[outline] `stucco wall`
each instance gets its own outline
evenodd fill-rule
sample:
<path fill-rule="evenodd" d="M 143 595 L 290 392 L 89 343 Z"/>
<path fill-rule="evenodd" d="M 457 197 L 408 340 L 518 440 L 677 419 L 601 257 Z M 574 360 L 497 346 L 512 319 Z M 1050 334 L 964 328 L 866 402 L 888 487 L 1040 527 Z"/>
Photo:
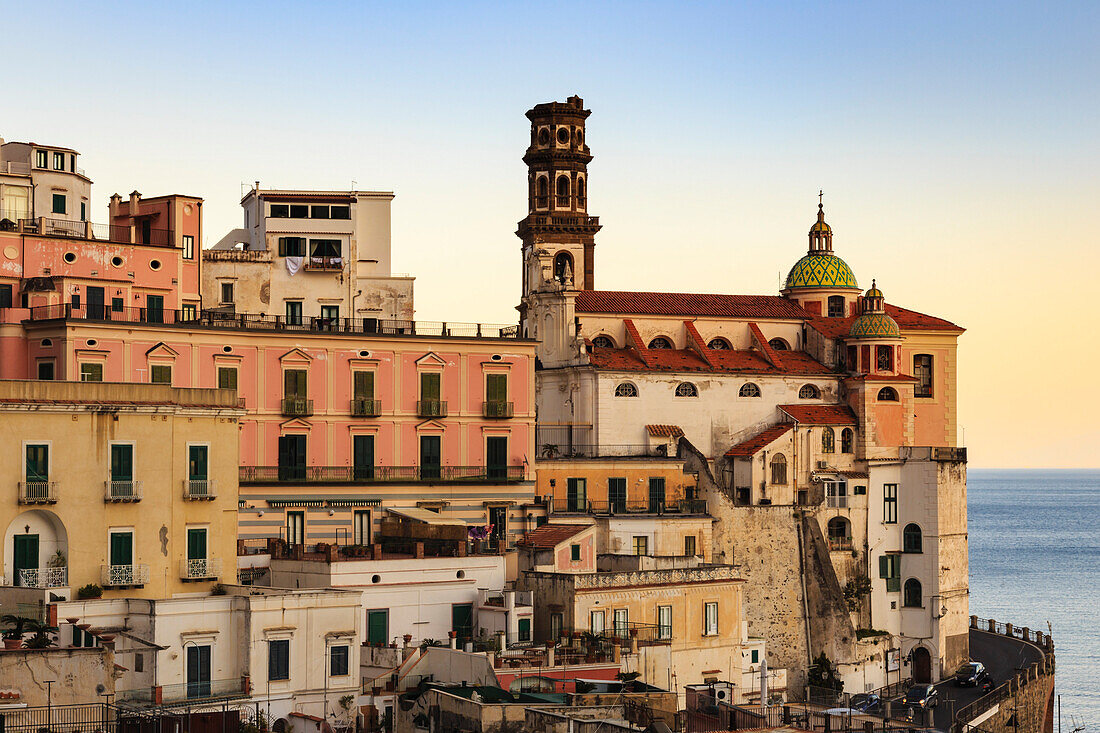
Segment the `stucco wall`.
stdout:
<path fill-rule="evenodd" d="M 0 651 L 0 689 L 17 691 L 20 695 L 16 701 L 29 707 L 46 706 L 48 698 L 55 705 L 101 702 L 104 694 L 113 694 L 115 689 L 114 666 L 114 654 L 108 648 L 60 648 L 44 650 L 25 649 Z M 18 711 L 5 712 L 6 723 L 12 727 L 20 724 Z M 54 681 L 49 692 L 45 680 Z M 103 692 L 96 688 L 101 685 Z"/>

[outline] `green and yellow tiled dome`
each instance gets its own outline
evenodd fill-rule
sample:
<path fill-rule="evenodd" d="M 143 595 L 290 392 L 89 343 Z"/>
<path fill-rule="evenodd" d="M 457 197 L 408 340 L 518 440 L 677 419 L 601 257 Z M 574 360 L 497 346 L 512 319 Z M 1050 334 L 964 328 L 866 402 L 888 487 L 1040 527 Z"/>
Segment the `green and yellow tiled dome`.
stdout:
<path fill-rule="evenodd" d="M 786 280 L 785 289 L 803 288 L 858 288 L 856 280 L 849 266 L 840 258 L 832 254 L 822 253 L 812 253 L 804 256 L 792 268 Z"/>
<path fill-rule="evenodd" d="M 810 232 L 825 232 L 832 233 L 831 227 L 823 221 L 818 221 L 812 226 Z"/>
<path fill-rule="evenodd" d="M 864 338 L 900 338 L 900 329 L 896 321 L 886 313 L 864 313 L 853 322 L 849 333 L 849 337 Z"/>

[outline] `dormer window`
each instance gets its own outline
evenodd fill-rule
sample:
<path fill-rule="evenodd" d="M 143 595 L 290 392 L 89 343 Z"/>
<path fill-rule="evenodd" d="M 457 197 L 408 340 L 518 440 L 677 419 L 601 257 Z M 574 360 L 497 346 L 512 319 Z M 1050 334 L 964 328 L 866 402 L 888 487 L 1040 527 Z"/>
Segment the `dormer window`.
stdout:
<path fill-rule="evenodd" d="M 829 296 L 827 303 L 827 311 L 828 317 L 835 318 L 840 318 L 845 316 L 845 298 L 842 296 Z"/>
<path fill-rule="evenodd" d="M 820 398 L 820 391 L 817 386 L 810 384 L 805 384 L 800 389 L 798 395 L 800 399 L 816 399 Z"/>
<path fill-rule="evenodd" d="M 667 337 L 660 336 L 651 340 L 648 345 L 648 349 L 663 349 L 667 350 L 673 348 L 672 342 Z"/>
<path fill-rule="evenodd" d="M 894 402 L 898 401 L 898 393 L 892 387 L 883 387 L 878 393 L 877 397 L 878 401 L 889 401 Z"/>
<path fill-rule="evenodd" d="M 610 337 L 605 335 L 600 335 L 595 337 L 592 341 L 594 347 L 605 348 L 615 348 L 614 343 Z"/>
<path fill-rule="evenodd" d="M 730 350 L 730 344 L 726 339 L 719 337 L 709 340 L 707 345 L 708 349 L 715 350 Z"/>
<path fill-rule="evenodd" d="M 876 356 L 877 370 L 881 372 L 893 372 L 893 347 L 886 345 L 880 345 L 876 347 Z"/>
<path fill-rule="evenodd" d="M 783 339 L 779 338 L 772 338 L 768 343 L 771 348 L 776 351 L 782 351 L 789 350 L 789 346 L 787 342 Z"/>

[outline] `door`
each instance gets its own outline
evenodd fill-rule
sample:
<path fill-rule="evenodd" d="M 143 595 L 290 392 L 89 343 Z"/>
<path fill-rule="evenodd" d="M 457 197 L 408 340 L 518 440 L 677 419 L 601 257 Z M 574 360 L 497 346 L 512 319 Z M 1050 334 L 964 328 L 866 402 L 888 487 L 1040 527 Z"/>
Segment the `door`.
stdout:
<path fill-rule="evenodd" d="M 353 544 L 358 545 L 369 545 L 371 542 L 371 516 L 369 510 L 355 510 L 353 514 Z"/>
<path fill-rule="evenodd" d="M 286 435 L 279 437 L 278 448 L 278 468 L 279 480 L 283 481 L 290 480 L 304 480 L 306 473 L 306 435 Z"/>
<path fill-rule="evenodd" d="M 134 577 L 133 558 L 133 537 L 131 532 L 112 532 L 110 536 L 110 563 L 109 582 L 113 585 L 132 585 Z"/>
<path fill-rule="evenodd" d="M 210 495 L 208 479 L 208 446 L 202 445 L 190 445 L 188 449 L 188 497 L 202 497 Z"/>
<path fill-rule="evenodd" d="M 14 585 L 23 585 L 21 570 L 37 570 L 39 566 L 39 535 L 35 534 L 14 535 L 13 556 L 13 577 Z"/>
<path fill-rule="evenodd" d="M 586 479 L 582 478 L 567 478 L 567 484 L 566 507 L 566 512 L 587 512 L 586 484 Z"/>
<path fill-rule="evenodd" d="M 147 297 L 147 321 L 153 323 L 163 323 L 164 319 L 164 296 L 148 294 Z"/>
<path fill-rule="evenodd" d="M 452 604 L 452 631 L 454 631 L 459 642 L 460 646 L 472 638 L 472 625 L 473 619 L 472 608 L 472 604 Z"/>
<path fill-rule="evenodd" d="M 87 317 L 91 319 L 103 320 L 106 316 L 105 303 L 105 292 L 103 287 L 97 286 L 87 286 L 86 290 L 87 298 Z"/>
<path fill-rule="evenodd" d="M 110 494 L 112 498 L 130 498 L 134 497 L 133 468 L 133 446 L 128 444 L 112 444 L 111 449 L 111 487 Z"/>
<path fill-rule="evenodd" d="M 388 610 L 371 610 L 367 611 L 367 641 L 371 644 L 388 644 Z"/>
<path fill-rule="evenodd" d="M 423 417 L 442 416 L 442 408 L 440 403 L 441 395 L 441 375 L 437 373 L 421 373 L 420 378 L 420 396 L 421 404 L 418 413 Z"/>
<path fill-rule="evenodd" d="M 187 558 L 189 561 L 200 560 L 204 561 L 207 557 L 207 530 L 204 528 L 191 528 L 187 530 Z"/>
<path fill-rule="evenodd" d="M 441 436 L 426 436 L 420 436 L 420 479 L 439 479 L 441 475 Z"/>
<path fill-rule="evenodd" d="M 489 516 L 489 522 L 492 526 L 491 533 L 491 537 L 497 549 L 501 549 L 506 538 L 508 511 L 507 507 L 490 507 L 488 512 Z"/>
<path fill-rule="evenodd" d="M 649 480 L 649 513 L 659 513 L 663 512 L 665 505 L 665 479 L 662 477 L 651 477 Z"/>
<path fill-rule="evenodd" d="M 304 544 L 304 512 L 297 511 L 287 512 L 286 535 L 286 540 L 289 545 L 295 545 Z"/>
<path fill-rule="evenodd" d="M 353 477 L 357 482 L 374 479 L 374 435 L 354 435 L 353 440 Z"/>
<path fill-rule="evenodd" d="M 612 514 L 620 514 L 626 512 L 627 502 L 627 489 L 626 478 L 620 477 L 616 477 L 608 479 L 609 503 L 609 509 Z"/>
<path fill-rule="evenodd" d="M 211 693 L 211 684 L 210 655 L 211 649 L 209 645 L 187 646 L 186 666 L 187 698 L 209 697 Z"/>
<path fill-rule="evenodd" d="M 508 445 L 508 438 L 503 436 L 492 436 L 486 438 L 486 463 L 487 479 L 507 479 Z"/>
<path fill-rule="evenodd" d="M 931 683 L 931 659 L 930 652 L 924 646 L 918 646 L 913 648 L 911 653 L 912 657 L 913 679 L 916 683 Z"/>

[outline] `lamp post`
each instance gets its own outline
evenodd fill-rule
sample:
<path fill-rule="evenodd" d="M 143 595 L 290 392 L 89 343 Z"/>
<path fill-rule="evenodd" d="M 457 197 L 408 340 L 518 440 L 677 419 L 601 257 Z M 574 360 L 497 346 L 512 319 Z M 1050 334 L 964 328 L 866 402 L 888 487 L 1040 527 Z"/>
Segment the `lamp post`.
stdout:
<path fill-rule="evenodd" d="M 47 686 L 47 730 L 52 726 L 52 685 L 56 680 L 46 680 L 44 681 Z"/>

